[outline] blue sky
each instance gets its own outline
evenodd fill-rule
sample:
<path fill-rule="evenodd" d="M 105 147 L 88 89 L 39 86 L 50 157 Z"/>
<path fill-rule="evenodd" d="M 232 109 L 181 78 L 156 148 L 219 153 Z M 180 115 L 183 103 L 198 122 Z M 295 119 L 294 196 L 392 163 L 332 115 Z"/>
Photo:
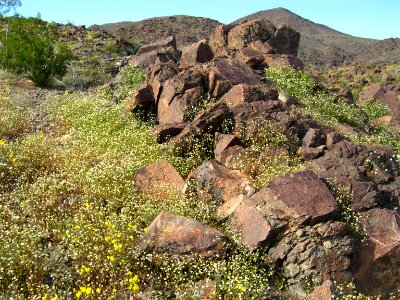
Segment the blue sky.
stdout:
<path fill-rule="evenodd" d="M 232 0 L 228 1 L 218 0 L 119 0 L 21 0 L 22 6 L 17 9 L 18 13 L 24 16 L 36 16 L 39 11 L 43 20 L 54 21 L 61 23 L 71 22 L 76 25 L 88 25 L 124 21 L 136 21 L 152 17 L 175 15 L 191 15 L 212 18 L 224 23 L 229 23 L 239 18 L 258 11 L 279 7 L 284 7 L 303 17 L 328 26 L 342 32 L 357 36 L 380 39 L 395 37 L 400 37 L 400 0 L 266 0 L 262 1 L 248 0 Z"/>

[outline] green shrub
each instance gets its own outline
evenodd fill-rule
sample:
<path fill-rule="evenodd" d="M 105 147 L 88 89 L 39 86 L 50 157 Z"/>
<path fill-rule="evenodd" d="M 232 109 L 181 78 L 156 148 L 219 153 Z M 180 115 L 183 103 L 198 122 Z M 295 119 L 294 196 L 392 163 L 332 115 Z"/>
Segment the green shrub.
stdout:
<path fill-rule="evenodd" d="M 6 23 L 5 28 L 0 33 L 0 41 L 1 45 L 0 52 L 0 66 L 9 71 L 23 76 L 33 81 L 36 85 L 41 86 L 47 85 L 52 77 L 60 77 L 66 73 L 67 69 L 66 63 L 72 59 L 72 55 L 68 48 L 58 40 L 57 25 L 53 23 L 48 23 L 38 19 L 33 18 L 11 17 L 5 19 Z"/>
<path fill-rule="evenodd" d="M 390 113 L 390 111 L 388 107 L 374 100 L 369 100 L 360 104 L 360 109 L 372 120 L 377 119 L 383 116 L 391 114 Z"/>

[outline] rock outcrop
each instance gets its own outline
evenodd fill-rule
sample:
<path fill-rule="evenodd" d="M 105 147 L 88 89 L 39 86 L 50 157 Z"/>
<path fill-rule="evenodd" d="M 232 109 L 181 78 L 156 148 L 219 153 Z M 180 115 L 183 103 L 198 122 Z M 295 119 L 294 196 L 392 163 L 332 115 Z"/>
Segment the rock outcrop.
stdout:
<path fill-rule="evenodd" d="M 277 64 L 286 64 L 301 69 L 304 64 L 296 57 L 300 35 L 294 30 L 284 25 L 277 28 L 266 20 L 253 20 L 234 25 L 221 25 L 217 27 L 211 42 L 204 40 L 184 48 L 181 56 L 172 39 L 144 47 L 136 61 L 151 53 L 152 64 L 146 57 L 147 82 L 139 88 L 127 105 L 127 111 L 143 110 L 155 112 L 158 123 L 154 130 L 160 144 L 167 141 L 183 153 L 190 151 L 193 143 L 205 134 L 215 135 L 214 159 L 203 162 L 184 180 L 169 163 L 164 161 L 145 167 L 134 177 L 137 192 L 147 192 L 166 184 L 182 190 L 194 182 L 198 201 L 216 204 L 216 221 L 227 220 L 238 234 L 243 244 L 251 251 L 260 251 L 264 260 L 281 271 L 286 280 L 290 299 L 327 299 L 334 294 L 334 285 L 355 281 L 359 289 L 367 294 L 383 294 L 397 291 L 399 274 L 399 218 L 396 212 L 400 200 L 400 168 L 395 154 L 383 146 L 356 144 L 347 140 L 344 135 L 329 127 L 321 125 L 310 117 L 299 114 L 297 108 L 302 106 L 287 94 L 279 93 L 263 74 L 262 69 Z M 162 212 L 151 224 L 138 245 L 144 251 L 174 255 L 217 257 L 224 251 L 229 238 L 217 230 L 209 228 L 192 219 Z M 248 154 L 248 141 L 243 137 L 254 137 L 265 122 L 279 129 L 292 142 L 289 150 L 282 146 L 272 146 L 257 157 L 258 161 L 281 157 L 285 160 L 296 153 L 306 162 L 307 170 L 277 177 L 257 191 L 251 177 L 245 172 L 247 165 L 240 159 Z M 368 241 L 360 243 L 343 213 L 363 217 Z M 394 101 L 378 86 L 374 86 L 362 93 L 362 97 L 371 98 L 389 104 Z M 354 196 L 352 202 L 338 204 L 332 192 L 332 185 L 345 188 Z M 332 91 L 349 105 L 355 105 L 351 93 L 344 90 Z M 342 123 L 342 132 L 358 134 L 362 131 Z M 317 285 L 310 295 L 306 282 L 312 282 Z M 228 123 L 231 129 L 229 134 L 223 132 Z M 250 170 L 256 172 L 260 166 L 251 166 Z M 238 161 L 243 163 L 238 171 Z"/>

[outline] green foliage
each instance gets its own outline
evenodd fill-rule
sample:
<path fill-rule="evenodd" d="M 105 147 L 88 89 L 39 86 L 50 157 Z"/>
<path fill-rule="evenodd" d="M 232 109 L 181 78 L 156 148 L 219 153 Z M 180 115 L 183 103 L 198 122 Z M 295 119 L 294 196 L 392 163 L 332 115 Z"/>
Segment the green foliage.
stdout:
<path fill-rule="evenodd" d="M 41 86 L 47 85 L 52 77 L 60 77 L 66 73 L 67 69 L 66 63 L 72 59 L 72 55 L 66 46 L 58 42 L 57 25 L 48 23 L 38 19 L 32 18 L 11 17 L 5 19 L 6 24 L 0 34 L 0 40 L 1 44 L 0 53 L 0 63 L 1 67 L 11 72 L 22 75 L 27 78 L 33 81 L 36 85 Z"/>
<path fill-rule="evenodd" d="M 120 51 L 119 47 L 114 43 L 107 43 L 105 46 L 105 50 L 108 52 L 118 54 Z"/>
<path fill-rule="evenodd" d="M 362 226 L 361 219 L 360 215 L 354 210 L 352 206 L 354 202 L 354 198 L 349 188 L 337 185 L 335 182 L 327 182 L 328 187 L 335 199 L 338 206 L 338 210 L 339 214 L 337 218 L 341 221 L 347 223 L 353 235 L 357 240 L 361 241 L 366 235 L 364 227 Z"/>
<path fill-rule="evenodd" d="M 386 106 L 374 100 L 371 100 L 363 102 L 360 105 L 360 109 L 372 120 L 377 119 L 383 116 L 391 114 L 390 113 L 390 109 Z"/>
<path fill-rule="evenodd" d="M 262 189 L 271 181 L 277 177 L 301 170 L 302 168 L 301 159 L 294 152 L 297 141 L 284 135 L 281 129 L 271 123 L 264 121 L 258 121 L 246 125 L 254 128 L 250 134 L 248 130 L 244 129 L 242 133 L 241 140 L 245 143 L 247 147 L 244 152 L 233 159 L 233 168 L 237 169 L 250 177 L 253 181 L 257 189 Z"/>
<path fill-rule="evenodd" d="M 139 42 L 135 40 L 131 40 L 129 43 L 132 47 L 132 52 L 130 53 L 126 53 L 129 55 L 134 55 L 138 52 L 141 47 L 140 43 Z"/>
<path fill-rule="evenodd" d="M 28 132 L 32 129 L 32 124 L 34 117 L 34 112 L 32 106 L 32 101 L 28 95 L 21 95 L 17 97 L 10 97 L 11 89 L 10 87 L 7 87 L 5 92 L 0 92 L 0 139 L 9 139 L 14 138 Z"/>
<path fill-rule="evenodd" d="M 143 70 L 137 67 L 128 66 L 124 68 L 121 72 L 120 77 L 121 75 L 121 80 L 115 84 L 111 85 L 106 85 L 100 89 L 100 97 L 119 103 L 123 101 L 132 96 L 138 84 L 144 81 L 146 76 Z"/>

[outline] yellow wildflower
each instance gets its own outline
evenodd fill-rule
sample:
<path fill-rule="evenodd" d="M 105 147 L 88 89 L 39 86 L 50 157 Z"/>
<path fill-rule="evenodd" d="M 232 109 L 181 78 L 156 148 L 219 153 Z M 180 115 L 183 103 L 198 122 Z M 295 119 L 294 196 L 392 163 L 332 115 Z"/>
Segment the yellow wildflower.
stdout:
<path fill-rule="evenodd" d="M 96 288 L 96 292 L 99 293 L 101 292 L 101 290 L 98 286 L 98 288 Z"/>
<path fill-rule="evenodd" d="M 81 297 L 82 293 L 83 292 L 79 291 L 75 294 L 76 298 L 80 299 L 79 298 Z"/>
<path fill-rule="evenodd" d="M 112 256 L 107 256 L 107 258 L 111 261 L 115 261 L 115 257 L 111 255 Z"/>
<path fill-rule="evenodd" d="M 55 296 L 50 299 L 52 300 L 58 300 L 58 296 L 56 294 Z"/>
<path fill-rule="evenodd" d="M 40 299 L 43 300 L 47 300 L 48 294 L 46 294 Z"/>

